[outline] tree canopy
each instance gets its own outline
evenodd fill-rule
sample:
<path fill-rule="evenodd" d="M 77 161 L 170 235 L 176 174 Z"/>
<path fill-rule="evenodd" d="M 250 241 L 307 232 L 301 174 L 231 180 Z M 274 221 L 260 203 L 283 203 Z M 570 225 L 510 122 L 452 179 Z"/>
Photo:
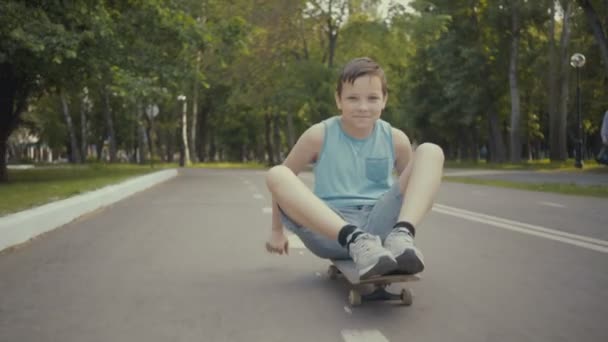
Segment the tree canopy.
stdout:
<path fill-rule="evenodd" d="M 194 161 L 229 160 L 279 163 L 307 126 L 337 113 L 333 96 L 339 68 L 353 57 L 369 56 L 384 66 L 389 84 L 389 102 L 383 117 L 407 133 L 415 143 L 431 141 L 443 146 L 448 159 L 501 161 L 549 157 L 560 161 L 572 156 L 577 138 L 576 71 L 568 62 L 574 52 L 585 54 L 587 63 L 580 71 L 584 150 L 588 158 L 598 146 L 598 130 L 603 113 L 608 109 L 608 4 L 604 1 L 545 0 L 455 1 L 303 0 L 291 1 L 265 0 L 224 2 L 219 0 L 31 1 L 0 1 L 0 180 L 7 180 L 6 160 L 17 162 L 29 157 L 15 147 L 26 144 L 16 138 L 24 132 L 39 138 L 28 147 L 47 150 L 76 163 L 96 158 L 111 161 L 144 162 L 151 159 L 169 161 L 189 146 Z"/>

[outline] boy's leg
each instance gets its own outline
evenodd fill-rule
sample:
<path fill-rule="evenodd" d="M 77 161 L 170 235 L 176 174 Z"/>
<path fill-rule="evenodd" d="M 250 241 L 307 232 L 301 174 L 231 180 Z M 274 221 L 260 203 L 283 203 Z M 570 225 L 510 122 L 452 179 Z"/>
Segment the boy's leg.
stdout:
<path fill-rule="evenodd" d="M 444 157 L 441 148 L 437 145 L 425 143 L 421 145 L 416 149 L 413 160 L 399 177 L 399 189 L 404 199 L 401 203 L 395 225 L 386 238 L 384 244 L 397 260 L 401 272 L 411 274 L 421 272 L 424 268 L 422 253 L 414 245 L 415 227 L 421 222 L 423 218 L 432 207 L 441 182 Z M 377 209 L 382 212 L 382 207 Z"/>
<path fill-rule="evenodd" d="M 408 222 L 414 226 L 417 226 L 432 207 L 441 182 L 443 171 L 444 156 L 441 148 L 435 144 L 425 143 L 417 147 L 415 152 L 413 161 L 399 178 L 400 187 L 404 197 L 410 200 L 403 203 L 398 219 L 399 222 L 403 221 Z"/>
<path fill-rule="evenodd" d="M 275 166 L 268 171 L 267 178 L 267 185 L 269 190 L 272 194 L 273 198 L 284 212 L 294 221 L 300 225 L 308 228 L 330 239 L 337 240 L 340 229 L 349 223 L 347 222 L 315 195 L 309 189 L 290 169 L 284 166 Z"/>
<path fill-rule="evenodd" d="M 384 274 L 396 269 L 396 262 L 389 251 L 383 248 L 379 239 L 348 223 L 316 196 L 308 188 L 288 167 L 280 165 L 269 169 L 267 176 L 267 186 L 277 204 L 284 213 L 300 225 L 331 239 L 336 239 L 346 248 L 358 267 L 361 279 Z"/>

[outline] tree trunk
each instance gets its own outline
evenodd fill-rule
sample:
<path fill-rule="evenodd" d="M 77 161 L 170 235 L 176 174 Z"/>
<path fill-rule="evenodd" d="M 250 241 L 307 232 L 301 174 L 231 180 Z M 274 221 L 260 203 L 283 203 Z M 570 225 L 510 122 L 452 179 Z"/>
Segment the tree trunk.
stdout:
<path fill-rule="evenodd" d="M 211 132 L 209 140 L 209 149 L 208 160 L 212 162 L 216 160 L 216 156 L 217 152 L 216 146 L 215 135 L 210 131 Z"/>
<path fill-rule="evenodd" d="M 549 92 L 548 96 L 549 128 L 549 137 L 550 159 L 553 160 L 562 160 L 566 158 L 562 154 L 560 148 L 559 126 L 558 103 L 559 97 L 557 85 L 559 72 L 559 67 L 557 61 L 557 55 L 555 39 L 555 7 L 554 0 L 549 0 L 551 10 L 550 13 L 549 52 L 548 90 Z"/>
<path fill-rule="evenodd" d="M 68 131 L 70 141 L 71 157 L 71 163 L 80 163 L 81 161 L 77 139 L 75 130 L 69 110 L 68 100 L 63 89 L 59 89 L 59 93 L 62 106 L 62 110 Z"/>
<path fill-rule="evenodd" d="M 208 121 L 208 113 L 207 109 L 200 109 L 199 116 L 199 136 L 197 140 L 197 145 L 198 160 L 203 162 L 207 159 L 206 153 L 208 134 L 207 136 L 208 128 L 207 129 Z"/>
<path fill-rule="evenodd" d="M 585 13 L 590 26 L 593 32 L 593 34 L 600 50 L 601 55 L 604 67 L 606 73 L 606 77 L 608 77 L 608 40 L 606 36 L 603 31 L 602 24 L 597 13 L 589 0 L 578 0 L 578 2 L 583 9 Z M 606 6 L 608 6 L 608 1 L 606 1 Z"/>
<path fill-rule="evenodd" d="M 153 161 L 155 154 L 156 156 L 155 141 L 154 137 L 156 136 L 154 129 L 154 119 L 155 118 L 147 117 L 147 123 L 148 123 L 147 127 L 146 132 L 148 143 L 148 148 L 150 155 L 150 160 Z"/>
<path fill-rule="evenodd" d="M 492 109 L 488 113 L 489 136 L 490 154 L 490 161 L 495 162 L 501 163 L 506 160 L 506 156 L 504 143 L 502 137 L 502 133 L 500 128 L 499 117 L 496 111 Z"/>
<path fill-rule="evenodd" d="M 81 118 L 81 152 L 82 162 L 85 163 L 88 156 L 88 147 L 87 134 L 88 136 L 87 129 L 87 113 L 88 97 L 86 89 L 81 100 L 80 116 Z"/>
<path fill-rule="evenodd" d="M 511 50 L 509 74 L 511 105 L 511 120 L 510 143 L 510 162 L 517 163 L 521 161 L 521 143 L 520 120 L 521 115 L 520 110 L 520 98 L 518 86 L 518 67 L 517 63 L 518 57 L 518 51 L 520 36 L 520 28 L 518 8 L 518 3 L 514 1 L 511 5 L 512 17 L 512 33 Z"/>
<path fill-rule="evenodd" d="M 181 161 L 181 166 L 186 166 L 190 165 L 190 159 L 188 141 L 188 137 L 187 130 L 188 126 L 187 121 L 187 102 L 185 99 L 183 102 L 183 107 L 181 119 L 181 136 L 183 148 L 183 156 Z"/>
<path fill-rule="evenodd" d="M 272 125 L 272 119 L 271 114 L 267 113 L 264 118 L 265 122 L 265 134 L 266 152 L 268 160 L 268 164 L 271 166 L 275 165 L 274 155 L 272 143 L 271 139 Z"/>
<path fill-rule="evenodd" d="M 568 2 L 563 21 L 562 33 L 560 41 L 560 65 L 559 82 L 560 88 L 559 93 L 558 118 L 559 116 L 558 133 L 557 131 L 560 156 L 559 160 L 566 160 L 568 156 L 567 145 L 567 125 L 568 107 L 569 85 L 569 63 L 568 48 L 571 34 L 570 25 L 570 19 L 572 12 L 572 6 L 571 2 Z"/>
<path fill-rule="evenodd" d="M 104 87 L 103 93 L 104 99 L 104 112 L 106 121 L 108 138 L 109 142 L 109 146 L 110 162 L 116 162 L 116 139 L 113 121 L 111 108 L 110 97 L 110 93 L 108 88 Z"/>
<path fill-rule="evenodd" d="M 281 154 L 282 149 L 281 148 L 281 138 L 280 133 L 281 129 L 280 124 L 280 117 L 278 113 L 278 112 L 273 115 L 273 136 L 274 146 L 275 156 L 275 160 L 277 163 L 281 163 L 282 159 Z"/>
<path fill-rule="evenodd" d="M 194 83 L 192 109 L 191 137 L 190 145 L 191 147 L 191 155 L 193 162 L 198 162 L 197 144 L 198 112 L 199 83 L 197 78 Z M 198 75 L 200 68 L 201 57 L 202 55 L 200 51 L 197 51 L 196 66 L 196 78 Z"/>
<path fill-rule="evenodd" d="M 288 110 L 286 118 L 287 124 L 287 139 L 289 150 L 294 146 L 296 141 L 295 134 L 293 118 L 293 112 Z"/>
<path fill-rule="evenodd" d="M 0 183 L 8 182 L 7 161 L 7 157 L 8 139 L 10 135 L 17 126 L 19 117 L 26 108 L 26 101 L 29 95 L 30 90 L 27 86 L 24 78 L 20 78 L 15 74 L 13 66 L 7 63 L 0 63 Z"/>
<path fill-rule="evenodd" d="M 7 163 L 8 138 L 10 134 L 8 130 L 4 126 L 0 125 L 0 183 L 8 181 Z"/>
<path fill-rule="evenodd" d="M 143 123 L 145 114 L 142 105 L 138 104 L 137 107 L 137 116 L 138 138 L 138 163 L 145 163 L 147 159 L 148 151 L 148 139 L 145 126 Z"/>
<path fill-rule="evenodd" d="M 168 163 L 173 163 L 174 161 L 175 145 L 175 137 L 172 131 L 173 130 L 168 129 L 167 131 L 166 129 L 166 141 L 167 147 L 166 151 L 167 155 L 166 154 L 166 159 Z"/>

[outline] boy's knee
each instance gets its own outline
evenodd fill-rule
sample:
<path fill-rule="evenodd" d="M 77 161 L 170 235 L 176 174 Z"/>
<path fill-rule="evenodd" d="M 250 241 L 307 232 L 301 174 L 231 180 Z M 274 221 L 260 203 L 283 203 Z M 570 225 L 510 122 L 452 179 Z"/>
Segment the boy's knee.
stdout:
<path fill-rule="evenodd" d="M 280 181 L 282 179 L 287 175 L 289 175 L 289 173 L 293 174 L 293 172 L 287 167 L 283 165 L 276 165 L 271 168 L 267 171 L 266 178 L 266 182 L 267 186 L 271 189 L 275 187 Z"/>
<path fill-rule="evenodd" d="M 442 148 L 439 146 L 435 144 L 431 143 L 423 143 L 417 147 L 416 152 L 417 154 L 424 155 L 426 159 L 427 158 L 435 158 L 441 160 L 442 163 L 444 159 L 444 154 Z"/>

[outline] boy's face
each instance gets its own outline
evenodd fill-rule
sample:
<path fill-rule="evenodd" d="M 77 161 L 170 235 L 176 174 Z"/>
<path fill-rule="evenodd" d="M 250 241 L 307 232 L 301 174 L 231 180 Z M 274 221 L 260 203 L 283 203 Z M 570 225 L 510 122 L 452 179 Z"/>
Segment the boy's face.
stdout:
<path fill-rule="evenodd" d="M 382 110 L 385 108 L 387 97 L 383 95 L 380 77 L 365 75 L 356 79 L 353 84 L 345 81 L 342 85 L 342 94 L 336 94 L 336 103 L 342 115 L 342 120 L 356 128 L 366 128 L 373 127 L 374 123 L 380 118 Z"/>

